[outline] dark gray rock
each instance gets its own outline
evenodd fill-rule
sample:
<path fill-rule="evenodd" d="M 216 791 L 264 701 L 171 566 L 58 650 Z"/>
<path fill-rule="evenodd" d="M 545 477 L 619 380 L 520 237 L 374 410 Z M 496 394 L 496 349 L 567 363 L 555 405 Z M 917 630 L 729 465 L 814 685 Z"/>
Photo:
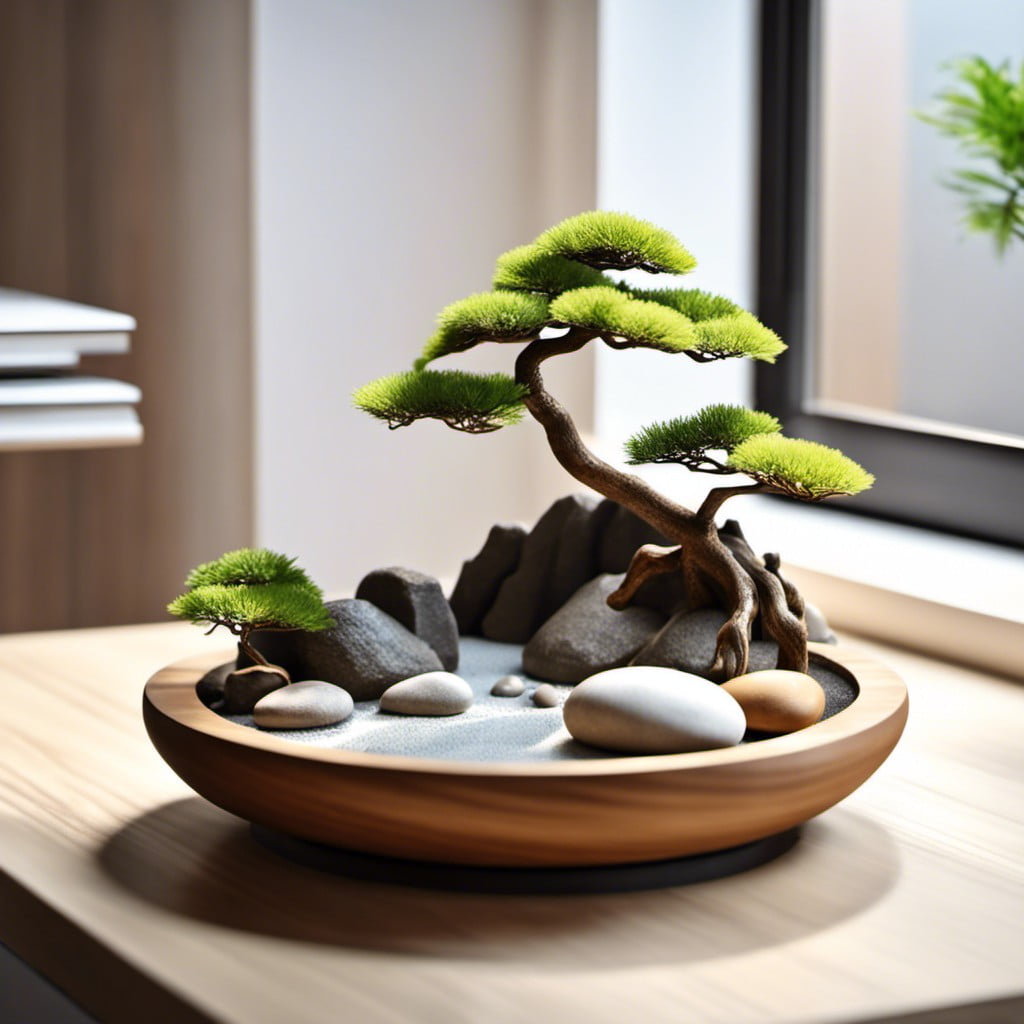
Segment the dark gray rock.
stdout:
<path fill-rule="evenodd" d="M 284 670 L 275 666 L 266 666 L 254 665 L 247 668 L 235 670 L 226 675 L 224 689 L 224 710 L 233 714 L 251 713 L 257 702 L 270 693 L 289 684 L 289 678 Z"/>
<path fill-rule="evenodd" d="M 623 576 L 606 574 L 593 579 L 578 590 L 567 603 L 542 625 L 523 650 L 523 666 L 526 672 L 535 678 L 574 684 L 598 672 L 625 665 L 654 635 L 664 623 L 665 618 L 651 609 L 631 606 L 620 612 L 607 606 L 607 598 L 621 583 Z"/>
<path fill-rule="evenodd" d="M 460 634 L 474 635 L 479 633 L 482 621 L 494 601 L 503 582 L 517 567 L 527 532 L 523 526 L 499 524 L 492 527 L 482 548 L 475 557 L 465 562 L 449 600 Z"/>
<path fill-rule="evenodd" d="M 459 661 L 458 628 L 455 617 L 438 581 L 433 577 L 410 569 L 391 567 L 370 572 L 359 584 L 354 597 L 371 602 L 422 640 L 436 652 L 444 668 L 449 671 L 456 669 Z"/>
<path fill-rule="evenodd" d="M 223 700 L 226 677 L 236 669 L 236 663 L 228 662 L 212 669 L 203 676 L 196 685 L 196 693 L 201 702 L 209 708 Z"/>
<path fill-rule="evenodd" d="M 608 521 L 614 509 L 607 507 L 609 503 L 584 495 L 575 495 L 576 502 L 564 521 L 558 542 L 556 555 L 543 597 L 544 620 L 548 618 L 564 605 L 579 589 L 599 573 L 600 544 Z"/>
<path fill-rule="evenodd" d="M 345 688 L 355 701 L 375 700 L 393 683 L 423 673 L 443 669 L 439 657 L 428 645 L 375 605 L 361 599 L 343 599 L 326 603 L 326 607 L 334 622 L 334 626 L 316 633 L 302 631 L 255 634 L 251 643 L 268 656 L 263 644 L 276 649 L 275 661 L 289 671 L 292 678 L 326 681 Z"/>
<path fill-rule="evenodd" d="M 495 600 L 483 619 L 482 632 L 489 639 L 512 643 L 526 643 L 556 605 L 550 584 L 559 555 L 561 543 L 574 529 L 581 529 L 595 507 L 590 499 L 581 495 L 571 495 L 555 502 L 540 518 L 524 542 L 518 566 L 502 583 Z"/>
<path fill-rule="evenodd" d="M 625 507 L 607 499 L 602 503 L 613 506 L 610 514 L 606 512 L 599 513 L 608 517 L 600 542 L 598 570 L 603 573 L 625 573 L 635 552 L 644 544 L 654 544 L 662 546 L 673 546 L 672 542 L 658 531 Z"/>
<path fill-rule="evenodd" d="M 662 628 L 634 657 L 630 664 L 638 666 L 657 666 L 674 668 L 707 678 L 713 661 L 718 631 L 727 619 L 726 613 L 719 609 L 702 609 L 695 611 L 677 613 Z M 747 672 L 776 668 L 777 660 L 777 644 L 766 641 L 751 641 Z"/>

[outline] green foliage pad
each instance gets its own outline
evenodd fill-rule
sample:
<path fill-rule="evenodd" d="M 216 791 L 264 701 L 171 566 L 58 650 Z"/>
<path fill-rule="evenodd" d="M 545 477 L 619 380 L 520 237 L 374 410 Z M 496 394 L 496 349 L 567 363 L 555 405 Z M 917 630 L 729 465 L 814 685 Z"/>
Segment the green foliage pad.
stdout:
<path fill-rule="evenodd" d="M 512 291 L 494 291 L 470 296 L 451 304 L 443 309 L 438 318 L 438 329 L 425 345 L 422 356 L 416 362 L 415 369 L 422 369 L 430 362 L 444 355 L 465 351 L 484 341 L 512 342 L 526 340 L 536 336 L 548 322 L 548 302 L 544 296 Z"/>
<path fill-rule="evenodd" d="M 536 245 L 523 245 L 498 257 L 493 282 L 494 288 L 540 293 L 551 297 L 576 288 L 611 284 L 610 280 L 599 271 L 561 256 L 548 253 Z"/>
<path fill-rule="evenodd" d="M 545 232 L 536 239 L 535 245 L 544 252 L 574 260 L 601 270 L 638 268 L 653 273 L 686 274 L 696 266 L 696 260 L 672 234 L 648 222 L 623 213 L 604 211 L 590 211 L 567 219 Z"/>
<path fill-rule="evenodd" d="M 306 572 L 295 564 L 295 559 L 266 549 L 243 548 L 226 553 L 216 560 L 199 565 L 190 572 L 186 579 L 186 586 L 192 588 L 212 584 L 222 584 L 229 585 L 282 583 L 310 587 L 316 587 Z"/>
<path fill-rule="evenodd" d="M 679 463 L 692 470 L 715 472 L 727 471 L 723 462 L 708 456 L 709 451 L 731 452 L 742 442 L 753 436 L 778 432 L 781 428 L 777 419 L 769 414 L 733 405 L 716 404 L 707 407 L 692 416 L 680 417 L 646 426 L 626 442 L 627 462 L 632 465 L 655 463 Z"/>
<path fill-rule="evenodd" d="M 875 478 L 858 464 L 835 449 L 810 441 L 785 437 L 779 434 L 764 434 L 751 437 L 737 445 L 728 458 L 727 465 L 735 471 L 744 473 L 775 490 L 803 500 L 815 501 L 834 496 L 855 494 L 871 487 Z"/>
<path fill-rule="evenodd" d="M 206 584 L 189 591 L 172 601 L 167 608 L 171 614 L 198 624 L 246 626 L 253 629 L 297 629 L 316 631 L 329 627 L 331 621 L 318 588 L 309 588 L 289 583 L 235 584 Z"/>
<path fill-rule="evenodd" d="M 354 403 L 359 409 L 387 422 L 392 429 L 410 424 L 418 419 L 431 418 L 441 420 L 454 429 L 470 433 L 486 433 L 517 422 L 522 418 L 526 390 L 508 375 L 498 373 L 482 375 L 458 371 L 432 371 L 426 370 L 401 373 L 380 378 L 358 389 L 353 396 Z"/>

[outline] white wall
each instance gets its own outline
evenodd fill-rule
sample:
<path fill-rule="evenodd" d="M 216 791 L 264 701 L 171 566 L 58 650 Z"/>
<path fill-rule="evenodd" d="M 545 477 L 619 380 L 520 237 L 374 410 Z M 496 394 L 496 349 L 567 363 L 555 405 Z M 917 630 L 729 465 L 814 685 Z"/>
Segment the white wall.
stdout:
<path fill-rule="evenodd" d="M 749 0 L 602 0 L 599 45 L 599 204 L 604 208 L 622 210 L 648 219 L 674 232 L 698 259 L 698 268 L 683 280 L 639 275 L 647 286 L 681 285 L 719 292 L 748 307 L 753 303 L 756 218 L 755 200 L 756 60 L 757 4 Z M 752 388 L 751 365 L 744 359 L 698 365 L 685 357 L 645 351 L 619 352 L 601 348 L 597 355 L 596 426 L 606 458 L 620 457 L 622 441 L 639 427 L 654 420 L 692 412 L 712 402 L 750 403 Z M 673 467 L 647 467 L 642 472 L 661 488 L 706 490 L 708 478 Z"/>
<path fill-rule="evenodd" d="M 452 575 L 495 520 L 533 519 L 550 500 L 573 485 L 553 464 L 540 430 L 532 421 L 484 437 L 459 434 L 431 421 L 394 432 L 351 408 L 351 391 L 371 378 L 409 367 L 443 305 L 488 286 L 494 257 L 561 218 L 594 206 L 594 56 L 596 17 L 593 0 L 374 0 L 256 0 L 254 105 L 257 249 L 257 534 L 259 542 L 297 554 L 328 590 L 350 590 L 365 571 L 382 564 L 403 564 L 439 575 Z M 592 389 L 592 365 L 584 356 L 557 384 L 587 421 Z M 485 357 L 450 361 L 452 365 L 510 370 L 515 349 L 488 345 Z"/>

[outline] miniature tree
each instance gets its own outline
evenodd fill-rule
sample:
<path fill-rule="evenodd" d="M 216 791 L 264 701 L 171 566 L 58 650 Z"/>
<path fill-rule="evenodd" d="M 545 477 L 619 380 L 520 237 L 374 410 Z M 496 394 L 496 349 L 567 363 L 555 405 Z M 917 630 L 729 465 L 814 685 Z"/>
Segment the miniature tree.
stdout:
<path fill-rule="evenodd" d="M 979 167 L 956 170 L 947 185 L 964 197 L 967 226 L 973 231 L 992 234 L 999 255 L 1003 255 L 1013 240 L 1024 241 L 1024 61 L 1015 75 L 1008 61 L 996 68 L 979 56 L 957 62 L 954 67 L 961 89 L 949 89 L 938 96 L 941 105 L 935 114 L 920 114 L 921 119 L 937 128 L 941 133 L 957 140 L 961 151 L 979 161 Z"/>
<path fill-rule="evenodd" d="M 331 625 L 332 621 L 324 605 L 322 591 L 291 558 L 265 549 L 246 548 L 226 553 L 216 560 L 198 566 L 190 572 L 186 580 L 188 590 L 168 605 L 170 614 L 214 629 L 224 627 L 237 637 L 242 649 L 255 664 L 267 666 L 269 661 L 251 643 L 252 633 L 259 631 L 321 630 Z"/>
<path fill-rule="evenodd" d="M 752 624 L 759 615 L 763 632 L 779 644 L 779 667 L 807 671 L 807 636 L 802 601 L 794 587 L 780 576 L 778 556 L 754 556 L 735 522 L 718 531 L 714 518 L 725 501 L 743 493 L 772 492 L 811 502 L 868 488 L 874 478 L 842 453 L 808 441 L 783 437 L 774 417 L 740 407 L 714 405 L 694 415 L 648 426 L 627 442 L 629 463 L 676 463 L 696 472 L 746 474 L 753 483 L 715 488 L 695 511 L 665 498 L 642 479 L 605 463 L 586 448 L 567 410 L 546 390 L 540 369 L 547 359 L 577 351 L 596 339 L 614 349 L 650 348 L 704 362 L 738 356 L 773 362 L 785 346 L 776 334 L 727 298 L 695 289 L 643 290 L 609 278 L 603 271 L 639 268 L 650 273 L 686 274 L 696 261 L 669 232 L 624 214 L 592 211 L 569 219 L 498 259 L 491 293 L 477 294 L 446 307 L 413 370 L 377 379 L 355 392 L 356 406 L 396 428 L 424 418 L 438 419 L 457 430 L 481 434 L 517 422 L 526 410 L 542 425 L 555 458 L 576 479 L 633 511 L 676 545 L 668 549 L 646 544 L 634 556 L 621 585 L 607 600 L 614 609 L 625 608 L 643 584 L 660 573 L 681 572 L 691 607 L 721 604 L 729 617 L 719 632 L 711 672 L 715 679 L 731 678 L 746 671 Z M 515 377 L 426 369 L 437 358 L 468 350 L 483 342 L 526 343 L 515 362 Z"/>

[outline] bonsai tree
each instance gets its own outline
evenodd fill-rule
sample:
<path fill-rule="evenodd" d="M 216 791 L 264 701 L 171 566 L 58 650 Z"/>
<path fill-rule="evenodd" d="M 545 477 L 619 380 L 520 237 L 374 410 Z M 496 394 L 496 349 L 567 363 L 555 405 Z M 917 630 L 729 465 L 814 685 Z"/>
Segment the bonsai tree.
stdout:
<path fill-rule="evenodd" d="M 812 502 L 869 488 L 874 478 L 840 452 L 812 442 L 784 437 L 774 416 L 733 406 L 711 406 L 691 415 L 647 426 L 626 443 L 629 463 L 676 463 L 696 472 L 747 475 L 751 483 L 714 488 L 695 511 L 663 497 L 644 480 L 608 464 L 588 450 L 569 414 L 546 389 L 541 370 L 547 359 L 570 354 L 597 340 L 615 350 L 642 347 L 685 356 L 699 363 L 741 357 L 773 362 L 785 346 L 777 335 L 727 298 L 695 289 L 646 290 L 612 280 L 604 271 L 638 268 L 652 274 L 685 274 L 695 267 L 695 259 L 669 232 L 619 212 L 589 212 L 570 218 L 498 259 L 491 292 L 474 295 L 446 307 L 413 370 L 377 379 L 355 391 L 355 406 L 397 428 L 425 418 L 439 419 L 454 429 L 483 434 L 517 422 L 526 411 L 543 426 L 554 457 L 577 480 L 632 510 L 674 543 L 669 549 L 646 544 L 634 556 L 620 587 L 607 600 L 614 609 L 626 607 L 644 583 L 660 573 L 681 572 L 691 607 L 719 604 L 729 615 L 718 636 L 711 674 L 721 680 L 746 671 L 752 625 L 759 616 L 763 632 L 779 644 L 779 667 L 807 671 L 807 636 L 802 601 L 794 587 L 780 576 L 778 556 L 755 557 L 735 522 L 718 531 L 715 518 L 724 502 L 740 494 L 772 492 Z M 434 361 L 486 342 L 525 344 L 516 360 L 514 376 L 427 369 Z"/>
<path fill-rule="evenodd" d="M 993 235 L 1000 256 L 1014 240 L 1024 240 L 1024 61 L 1015 74 L 1008 61 L 997 67 L 976 56 L 954 64 L 958 88 L 952 88 L 938 95 L 940 106 L 936 113 L 918 115 L 943 134 L 958 140 L 960 151 L 978 159 L 979 167 L 956 170 L 947 185 L 964 196 L 966 208 L 966 223 L 971 230 Z"/>
<path fill-rule="evenodd" d="M 226 553 L 216 560 L 200 565 L 190 572 L 185 582 L 188 590 L 168 605 L 170 614 L 214 629 L 224 627 L 237 637 L 242 650 L 258 665 L 269 666 L 268 660 L 249 641 L 256 631 L 322 630 L 333 623 L 324 605 L 322 591 L 291 558 L 265 549 L 244 548 Z"/>

